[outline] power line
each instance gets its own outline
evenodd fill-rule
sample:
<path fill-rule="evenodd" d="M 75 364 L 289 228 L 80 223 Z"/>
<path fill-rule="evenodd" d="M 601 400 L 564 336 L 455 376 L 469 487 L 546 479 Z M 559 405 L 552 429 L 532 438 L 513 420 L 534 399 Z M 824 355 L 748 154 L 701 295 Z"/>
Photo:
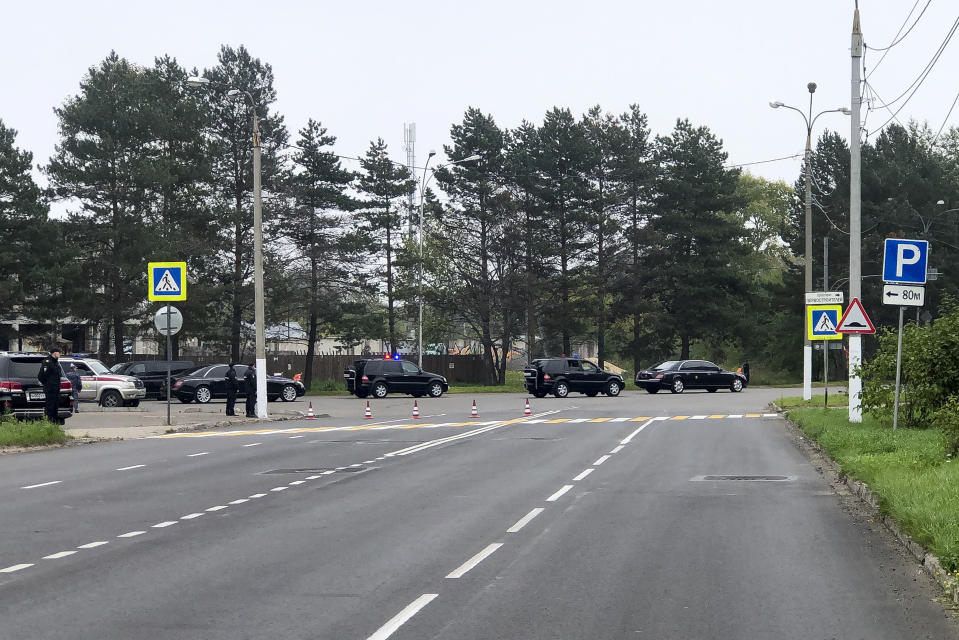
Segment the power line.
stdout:
<path fill-rule="evenodd" d="M 765 160 L 734 164 L 723 165 L 728 168 L 737 168 L 741 167 L 774 162 L 798 158 L 803 156 L 805 153 L 798 153 L 793 155 Z"/>
<path fill-rule="evenodd" d="M 894 42 L 886 47 L 867 47 L 877 51 L 887 51 L 891 49 L 901 42 L 906 38 L 922 17 L 928 7 L 931 3 L 931 0 L 928 0 L 925 6 L 911 26 L 901 38 L 898 37 L 906 23 L 918 4 L 919 0 L 917 0 L 913 6 L 899 30 L 894 38 Z M 880 63 L 877 63 L 877 68 Z"/>
<path fill-rule="evenodd" d="M 957 93 L 949 110 L 946 115 L 944 120 L 932 142 L 931 146 L 935 145 L 951 114 L 956 104 L 959 99 L 959 93 Z"/>

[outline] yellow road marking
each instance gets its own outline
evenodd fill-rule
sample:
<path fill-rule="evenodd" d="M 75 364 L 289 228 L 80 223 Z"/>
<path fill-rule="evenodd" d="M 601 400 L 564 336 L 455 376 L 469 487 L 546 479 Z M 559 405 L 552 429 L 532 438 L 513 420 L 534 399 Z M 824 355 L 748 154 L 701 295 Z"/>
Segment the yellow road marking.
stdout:
<path fill-rule="evenodd" d="M 748 418 L 756 418 L 761 417 L 761 414 L 745 414 L 745 417 Z"/>
<path fill-rule="evenodd" d="M 714 419 L 720 418 L 724 418 L 726 417 L 725 414 L 715 414 L 717 415 L 712 415 L 708 416 L 709 418 Z"/>
<path fill-rule="evenodd" d="M 689 416 L 675 416 L 671 418 L 669 419 L 671 420 L 685 420 L 689 418 Z"/>
<path fill-rule="evenodd" d="M 647 416 L 638 416 L 640 417 L 635 417 L 630 419 L 629 421 L 633 422 L 640 421 L 645 421 L 651 419 L 651 417 Z"/>
<path fill-rule="evenodd" d="M 545 423 L 547 424 L 551 424 L 568 422 L 571 419 L 567 418 L 561 418 L 559 419 L 555 419 L 546 421 Z"/>
<path fill-rule="evenodd" d="M 613 419 L 611 418 L 597 418 L 593 419 L 587 421 L 593 423 L 605 422 Z"/>

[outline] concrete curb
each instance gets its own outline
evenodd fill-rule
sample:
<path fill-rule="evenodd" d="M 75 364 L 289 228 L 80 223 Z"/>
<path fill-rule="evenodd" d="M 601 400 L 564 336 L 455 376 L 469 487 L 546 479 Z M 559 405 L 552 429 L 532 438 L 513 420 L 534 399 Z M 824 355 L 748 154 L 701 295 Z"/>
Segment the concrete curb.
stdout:
<path fill-rule="evenodd" d="M 832 483 L 845 485 L 853 495 L 857 496 L 864 504 L 868 505 L 874 517 L 897 539 L 922 567 L 944 590 L 954 604 L 959 604 L 959 580 L 948 575 L 937 557 L 911 538 L 892 517 L 880 513 L 879 499 L 866 483 L 847 476 L 843 473 L 840 467 L 816 441 L 810 438 L 793 422 L 784 415 L 783 409 L 774 403 L 770 405 L 779 413 L 795 432 L 800 447 L 807 454 L 812 451 L 823 460 L 823 467 L 819 469 Z"/>

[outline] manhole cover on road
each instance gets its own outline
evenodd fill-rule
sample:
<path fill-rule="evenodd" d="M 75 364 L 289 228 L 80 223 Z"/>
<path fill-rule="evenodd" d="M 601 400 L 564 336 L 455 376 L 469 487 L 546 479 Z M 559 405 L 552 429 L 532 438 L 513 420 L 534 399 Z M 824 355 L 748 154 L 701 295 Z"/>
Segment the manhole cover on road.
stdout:
<path fill-rule="evenodd" d="M 261 472 L 261 474 L 314 474 L 336 470 L 332 468 L 297 468 L 295 469 L 277 469 Z M 356 467 L 340 469 L 340 472 L 355 472 L 364 471 L 368 468 L 360 466 L 361 467 Z"/>
<path fill-rule="evenodd" d="M 695 481 L 788 481 L 794 478 L 790 476 L 770 475 L 705 475 L 692 478 Z"/>

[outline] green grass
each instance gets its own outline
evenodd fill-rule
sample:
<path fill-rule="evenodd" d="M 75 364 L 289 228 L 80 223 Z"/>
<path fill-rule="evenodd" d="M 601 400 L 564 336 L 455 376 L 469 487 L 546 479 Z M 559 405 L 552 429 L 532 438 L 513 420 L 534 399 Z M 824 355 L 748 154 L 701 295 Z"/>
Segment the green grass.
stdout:
<path fill-rule="evenodd" d="M 782 408 L 787 409 L 809 407 L 823 407 L 824 401 L 824 394 L 814 395 L 808 402 L 800 397 L 785 397 L 778 399 L 777 404 Z M 830 408 L 837 407 L 848 408 L 848 396 L 844 393 L 838 393 L 830 391 L 828 399 L 828 405 Z"/>
<path fill-rule="evenodd" d="M 45 420 L 35 420 L 19 421 L 6 419 L 0 422 L 0 446 L 25 447 L 55 444 L 63 444 L 72 438 L 65 433 L 61 426 Z"/>
<path fill-rule="evenodd" d="M 788 415 L 807 435 L 816 440 L 840 467 L 843 474 L 866 483 L 878 498 L 881 513 L 890 516 L 915 540 L 938 556 L 946 570 L 959 570 L 959 464 L 947 457 L 942 433 L 935 429 L 920 430 L 906 429 L 892 430 L 890 424 L 879 421 L 867 414 L 860 424 L 849 423 L 847 413 L 823 408 L 797 407 L 788 411 Z"/>

